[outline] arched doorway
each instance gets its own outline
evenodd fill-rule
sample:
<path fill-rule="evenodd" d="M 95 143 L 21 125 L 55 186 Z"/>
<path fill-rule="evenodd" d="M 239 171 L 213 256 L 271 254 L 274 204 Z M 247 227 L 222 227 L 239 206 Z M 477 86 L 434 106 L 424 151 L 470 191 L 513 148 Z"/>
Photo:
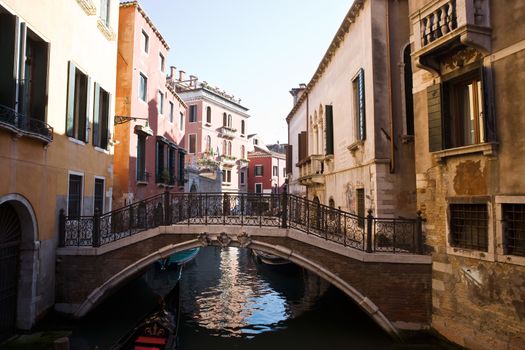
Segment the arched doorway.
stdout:
<path fill-rule="evenodd" d="M 14 207 L 8 203 L 0 204 L 0 341 L 13 333 L 16 328 L 17 314 L 18 286 L 18 276 L 20 256 L 21 230 L 20 220 Z"/>

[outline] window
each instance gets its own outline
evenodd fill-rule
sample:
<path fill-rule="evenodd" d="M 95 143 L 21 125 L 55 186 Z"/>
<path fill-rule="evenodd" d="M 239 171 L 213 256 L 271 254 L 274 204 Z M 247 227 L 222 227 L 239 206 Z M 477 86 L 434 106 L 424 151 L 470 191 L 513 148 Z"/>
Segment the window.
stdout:
<path fill-rule="evenodd" d="M 230 128 L 232 128 L 232 118 L 231 114 L 229 115 L 228 116 L 228 125 L 226 125 Z"/>
<path fill-rule="evenodd" d="M 257 176 L 262 176 L 263 174 L 263 165 L 255 165 L 254 170 L 254 175 Z"/>
<path fill-rule="evenodd" d="M 188 150 L 190 154 L 195 154 L 196 152 L 196 134 L 189 134 L 188 143 Z"/>
<path fill-rule="evenodd" d="M 82 196 L 83 178 L 81 175 L 69 174 L 69 182 L 68 205 L 68 217 L 78 217 L 81 215 L 82 201 Z"/>
<path fill-rule="evenodd" d="M 258 140 L 259 141 L 258 139 L 254 139 L 253 142 L 254 145 L 258 145 L 259 144 Z"/>
<path fill-rule="evenodd" d="M 245 150 L 245 146 L 243 145 L 241 145 L 241 159 L 245 159 L 246 157 Z"/>
<path fill-rule="evenodd" d="M 190 123 L 198 121 L 197 120 L 197 107 L 196 105 L 192 105 L 190 106 L 190 110 L 189 121 Z"/>
<path fill-rule="evenodd" d="M 181 186 L 183 186 L 185 181 L 185 175 L 184 177 L 185 171 L 185 153 L 183 150 L 179 149 L 178 153 L 177 151 L 178 157 L 178 184 Z"/>
<path fill-rule="evenodd" d="M 165 68 L 165 59 L 162 53 L 159 53 L 159 67 L 161 72 L 164 72 Z"/>
<path fill-rule="evenodd" d="M 183 131 L 184 127 L 184 116 L 183 112 L 180 112 L 179 121 L 179 126 L 181 131 Z"/>
<path fill-rule="evenodd" d="M 222 149 L 222 155 L 227 155 L 227 141 L 225 140 L 223 140 Z"/>
<path fill-rule="evenodd" d="M 149 49 L 149 37 L 147 33 L 143 30 L 142 31 L 142 46 L 143 52 L 148 53 Z"/>
<path fill-rule="evenodd" d="M 76 68 L 75 64 L 70 61 L 69 66 L 68 97 L 67 104 L 67 112 L 66 131 L 67 135 L 84 142 L 88 142 L 88 135 L 87 131 L 89 126 L 88 109 L 88 100 L 90 81 L 89 77 Z"/>
<path fill-rule="evenodd" d="M 273 176 L 279 176 L 278 171 L 278 166 L 273 166 Z"/>
<path fill-rule="evenodd" d="M 488 249 L 488 212 L 486 204 L 450 204 L 450 245 L 455 247 L 485 251 Z"/>
<path fill-rule="evenodd" d="M 245 120 L 242 120 L 241 123 L 241 134 L 244 135 L 245 133 Z"/>
<path fill-rule="evenodd" d="M 166 183 L 168 179 L 166 179 L 165 168 L 164 163 L 165 165 L 165 143 L 161 141 L 157 140 L 156 145 L 156 183 Z"/>
<path fill-rule="evenodd" d="M 283 177 L 286 177 L 287 176 L 286 169 L 287 168 L 283 168 Z"/>
<path fill-rule="evenodd" d="M 100 3 L 100 18 L 104 24 L 108 27 L 109 27 L 110 11 L 110 0 L 101 0 Z"/>
<path fill-rule="evenodd" d="M 222 182 L 225 183 L 231 183 L 231 170 L 222 170 Z"/>
<path fill-rule="evenodd" d="M 228 143 L 228 156 L 232 156 L 232 143 L 230 140 Z"/>
<path fill-rule="evenodd" d="M 245 172 L 243 171 L 241 171 L 239 172 L 240 176 L 240 185 L 244 185 L 245 183 Z"/>
<path fill-rule="evenodd" d="M 223 113 L 223 126 L 226 127 L 227 125 L 227 119 L 228 121 L 227 117 L 227 114 L 225 113 Z"/>
<path fill-rule="evenodd" d="M 333 127 L 333 106 L 329 105 L 325 105 L 325 114 L 326 112 L 325 119 L 326 123 L 325 128 L 325 143 L 326 141 L 325 150 L 325 154 L 328 155 L 332 155 L 334 154 L 334 150 Z"/>
<path fill-rule="evenodd" d="M 147 100 L 147 77 L 141 73 L 139 75 L 139 97 L 142 101 L 146 102 Z"/>
<path fill-rule="evenodd" d="M 147 182 L 146 163 L 146 135 L 140 132 L 137 136 L 137 154 L 136 173 L 137 181 L 142 182 Z"/>
<path fill-rule="evenodd" d="M 95 178 L 94 197 L 94 211 L 99 210 L 99 214 L 104 212 L 104 190 L 105 192 L 104 179 L 102 178 Z"/>
<path fill-rule="evenodd" d="M 445 121 L 445 126 L 446 148 L 452 148 L 482 143 L 485 142 L 484 133 L 484 120 L 482 90 L 480 73 L 478 69 L 474 73 L 446 83 L 445 86 L 445 99 L 448 96 L 450 119 Z"/>
<path fill-rule="evenodd" d="M 96 83 L 95 84 L 94 109 L 93 112 L 93 145 L 104 149 L 108 149 L 109 133 L 110 94 L 103 89 Z"/>
<path fill-rule="evenodd" d="M 158 108 L 159 114 L 163 114 L 164 112 L 164 96 L 163 92 L 159 90 L 158 93 L 158 99 L 157 104 L 158 102 Z"/>
<path fill-rule="evenodd" d="M 205 149 L 207 153 L 211 152 L 211 136 L 209 135 L 207 135 L 205 141 Z"/>
<path fill-rule="evenodd" d="M 212 119 L 211 112 L 211 108 L 212 107 L 208 106 L 206 112 L 206 122 L 210 124 L 211 124 Z"/>
<path fill-rule="evenodd" d="M 262 193 L 262 183 L 256 183 L 255 186 L 255 193 Z"/>
<path fill-rule="evenodd" d="M 504 254 L 509 255 L 525 256 L 525 204 L 502 204 L 503 241 Z"/>
<path fill-rule="evenodd" d="M 412 77 L 413 79 L 410 51 L 410 45 L 407 45 L 405 49 L 403 54 L 404 66 L 404 90 L 405 110 L 406 132 L 407 135 L 414 135 L 414 122 L 413 99 L 413 84 Z"/>
<path fill-rule="evenodd" d="M 361 141 L 366 139 L 366 127 L 365 104 L 365 97 L 364 74 L 364 70 L 360 69 L 358 73 L 356 78 L 352 81 L 353 93 L 353 98 L 354 114 L 356 135 L 356 139 Z"/>
<path fill-rule="evenodd" d="M 174 119 L 174 106 L 173 102 L 170 101 L 169 104 L 169 117 L 170 123 L 173 123 Z"/>
<path fill-rule="evenodd" d="M 168 174 L 169 178 L 167 179 L 169 185 L 174 185 L 175 183 L 175 174 L 176 154 L 176 150 L 173 146 L 169 146 L 168 149 Z"/>

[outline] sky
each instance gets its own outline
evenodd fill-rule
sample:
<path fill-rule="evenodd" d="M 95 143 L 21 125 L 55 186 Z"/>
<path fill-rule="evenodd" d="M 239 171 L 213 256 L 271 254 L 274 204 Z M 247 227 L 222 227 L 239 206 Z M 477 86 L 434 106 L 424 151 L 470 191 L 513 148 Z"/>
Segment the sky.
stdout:
<path fill-rule="evenodd" d="M 247 123 L 247 133 L 258 133 L 267 144 L 287 142 L 287 125 L 285 119 L 293 107 L 293 101 L 289 91 L 301 83 L 308 84 L 351 5 L 354 0 L 138 0 L 141 5 L 167 42 L 170 47 L 167 63 L 185 71 L 187 78 L 190 74 L 197 76 L 200 82 L 206 81 L 212 86 L 216 86 L 242 100 L 242 105 L 248 108 L 251 116 Z"/>

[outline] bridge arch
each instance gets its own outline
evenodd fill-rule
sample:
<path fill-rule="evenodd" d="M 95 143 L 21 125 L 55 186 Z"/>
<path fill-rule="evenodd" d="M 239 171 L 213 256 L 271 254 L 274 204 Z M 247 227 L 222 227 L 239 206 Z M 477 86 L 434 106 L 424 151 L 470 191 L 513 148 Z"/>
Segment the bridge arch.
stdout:
<path fill-rule="evenodd" d="M 384 330 L 393 337 L 399 337 L 399 331 L 388 319 L 374 302 L 365 296 L 347 282 L 317 263 L 281 245 L 275 245 L 256 240 L 253 240 L 243 248 L 257 249 L 286 259 L 311 272 L 324 279 L 342 291 L 347 295 Z M 192 239 L 185 242 L 167 245 L 160 249 L 140 259 L 114 275 L 100 286 L 94 289 L 76 311 L 73 315 L 78 318 L 83 317 L 114 292 L 123 286 L 123 284 L 147 269 L 151 264 L 160 259 L 165 258 L 172 254 L 189 249 L 199 247 L 205 247 L 209 245 L 201 239 Z M 227 244 L 221 244 L 222 247 L 239 247 L 239 242 L 233 241 Z"/>

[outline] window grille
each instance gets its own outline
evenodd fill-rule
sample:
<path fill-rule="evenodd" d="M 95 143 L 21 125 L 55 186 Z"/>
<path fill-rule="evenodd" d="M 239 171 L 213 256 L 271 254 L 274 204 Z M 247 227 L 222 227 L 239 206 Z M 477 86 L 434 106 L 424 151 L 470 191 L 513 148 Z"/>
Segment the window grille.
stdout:
<path fill-rule="evenodd" d="M 450 204 L 450 234 L 451 238 L 450 245 L 456 247 L 484 251 L 488 251 L 488 212 L 486 204 Z"/>
<path fill-rule="evenodd" d="M 525 204 L 503 204 L 502 207 L 503 229 L 503 235 L 504 253 L 510 255 L 525 256 Z"/>

